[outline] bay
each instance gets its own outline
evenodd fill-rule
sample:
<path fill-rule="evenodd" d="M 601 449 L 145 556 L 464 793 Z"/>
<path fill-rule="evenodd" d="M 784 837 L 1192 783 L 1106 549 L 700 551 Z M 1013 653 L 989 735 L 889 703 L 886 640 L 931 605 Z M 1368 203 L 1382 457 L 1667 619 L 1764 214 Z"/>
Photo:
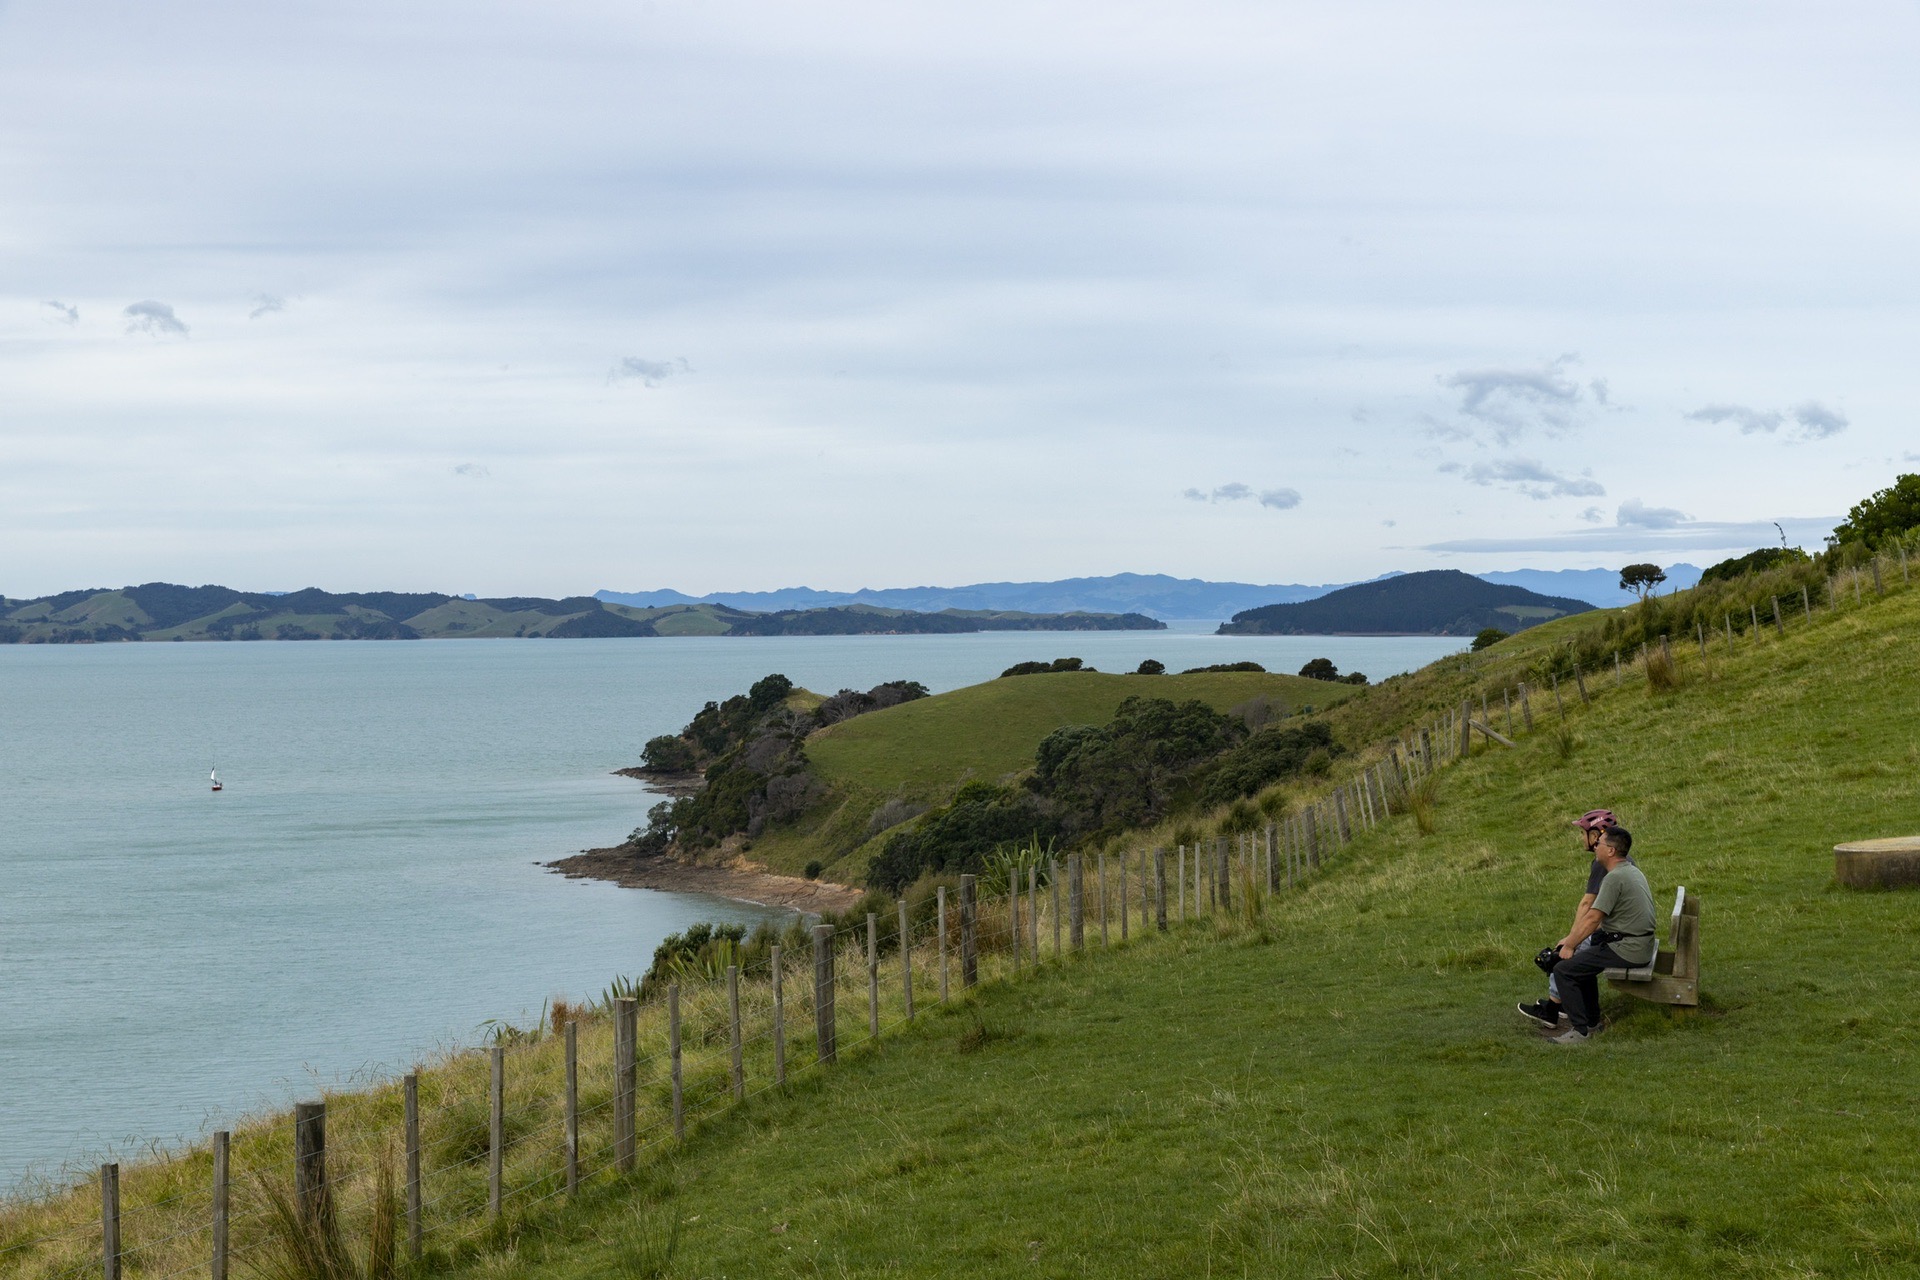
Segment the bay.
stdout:
<path fill-rule="evenodd" d="M 1104 670 L 1129 670 L 1149 656 L 1173 669 L 1246 659 L 1286 672 L 1317 656 L 1380 678 L 1460 649 L 1460 639 L 1432 637 L 1214 637 L 1207 622 L 1157 632 L 604 640 L 0 646 L 0 1194 L 104 1157 L 189 1139 L 249 1111 L 286 1105 L 297 1093 L 397 1072 L 432 1050 L 477 1042 L 488 1019 L 531 1022 L 550 995 L 597 996 L 615 975 L 641 973 L 663 936 L 699 919 L 751 922 L 779 914 L 728 900 L 564 880 L 534 864 L 624 837 L 657 798 L 611 770 L 635 763 L 646 738 L 677 729 L 700 707 L 776 670 L 820 692 L 916 678 L 936 692 L 990 678 L 1017 660 L 1075 655 Z M 217 765 L 227 787 L 212 794 L 206 773 Z"/>

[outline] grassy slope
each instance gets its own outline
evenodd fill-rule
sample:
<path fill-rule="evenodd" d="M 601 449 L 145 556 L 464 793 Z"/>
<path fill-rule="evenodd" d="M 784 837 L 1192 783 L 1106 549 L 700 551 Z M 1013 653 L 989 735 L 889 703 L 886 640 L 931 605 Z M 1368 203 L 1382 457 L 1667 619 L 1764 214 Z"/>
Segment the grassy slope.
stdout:
<path fill-rule="evenodd" d="M 1442 774 L 1437 834 L 1421 840 L 1403 818 L 1361 839 L 1318 882 L 1271 905 L 1261 931 L 1197 929 L 979 992 L 974 1009 L 998 1040 L 965 1053 L 973 1012 L 941 1009 L 911 1032 L 701 1130 L 661 1176 L 558 1221 L 476 1275 L 600 1277 L 635 1245 L 630 1224 L 682 1223 L 671 1275 L 1905 1276 L 1920 1265 L 1920 1123 L 1914 1107 L 1920 925 L 1913 894 L 1856 894 L 1831 886 L 1832 842 L 1918 830 L 1920 591 L 1713 659 L 1710 677 L 1682 645 L 1689 683 L 1669 698 L 1595 679 L 1596 707 L 1572 712 L 1579 746 L 1563 762 L 1546 730 Z M 1526 955 L 1563 930 L 1584 870 L 1563 822 L 1595 802 L 1621 810 L 1658 892 L 1682 881 L 1702 896 L 1706 1009 L 1691 1017 L 1610 996 L 1611 1030 L 1579 1050 L 1542 1044 L 1510 1010 L 1540 986 Z M 1389 696 L 1408 706 L 1445 703 L 1464 678 L 1516 664 L 1554 629 L 1403 683 Z"/>
<path fill-rule="evenodd" d="M 1107 722 L 1123 699 L 1136 695 L 1201 700 L 1222 711 L 1262 696 L 1290 708 L 1327 705 L 1351 696 L 1356 688 L 1284 675 L 1242 672 L 1143 677 L 1098 673 L 1042 674 L 994 680 L 851 719 L 818 732 L 807 742 L 808 759 L 832 790 L 826 802 L 792 828 L 773 831 L 754 843 L 751 855 L 777 868 L 795 872 L 817 857 L 843 879 L 858 880 L 871 850 L 865 846 L 867 818 L 878 805 L 895 796 L 926 804 L 940 803 L 967 779 L 994 780 L 1032 766 L 1034 750 L 1045 736 L 1063 725 Z"/>

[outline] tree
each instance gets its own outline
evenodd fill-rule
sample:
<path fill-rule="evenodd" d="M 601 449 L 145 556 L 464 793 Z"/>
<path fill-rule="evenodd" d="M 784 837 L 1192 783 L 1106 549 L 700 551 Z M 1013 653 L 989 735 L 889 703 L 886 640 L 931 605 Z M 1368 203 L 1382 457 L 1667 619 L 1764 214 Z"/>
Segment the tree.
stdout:
<path fill-rule="evenodd" d="M 1142 661 L 1134 674 L 1149 675 L 1158 675 L 1165 673 L 1165 667 L 1163 663 L 1157 660 L 1149 658 Z"/>
<path fill-rule="evenodd" d="M 1920 473 L 1900 475 L 1893 485 L 1879 491 L 1851 508 L 1845 522 L 1835 528 L 1828 541 L 1835 546 L 1848 542 L 1861 542 L 1871 551 L 1908 531 L 1920 526 Z"/>
<path fill-rule="evenodd" d="M 1637 593 L 1643 602 L 1655 587 L 1667 579 L 1661 566 L 1649 563 L 1639 563 L 1626 566 L 1620 570 L 1620 589 Z"/>
<path fill-rule="evenodd" d="M 1322 657 L 1310 660 L 1299 671 L 1299 676 L 1326 681 L 1336 681 L 1340 678 L 1337 667 L 1330 659 Z"/>
<path fill-rule="evenodd" d="M 1472 643 L 1471 650 L 1477 652 L 1489 647 L 1508 637 L 1510 633 L 1496 627 L 1488 627 L 1479 632 Z"/>

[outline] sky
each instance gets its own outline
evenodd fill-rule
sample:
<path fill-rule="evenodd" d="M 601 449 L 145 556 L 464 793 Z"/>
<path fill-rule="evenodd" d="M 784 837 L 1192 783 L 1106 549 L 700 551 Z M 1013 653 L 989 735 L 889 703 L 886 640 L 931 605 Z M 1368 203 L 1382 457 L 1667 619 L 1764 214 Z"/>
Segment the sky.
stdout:
<path fill-rule="evenodd" d="M 0 585 L 11 597 L 144 581 L 556 595 L 597 590 L 845 589 L 1140 572 L 1260 582 L 1342 582 L 1397 569 L 1591 568 L 1644 559 L 1704 563 L 1780 539 L 1813 546 L 1852 503 L 1919 466 L 1916 271 L 1920 261 L 1920 11 L 1898 4 L 1677 3 L 930 3 L 235 3 L 0 0 Z"/>

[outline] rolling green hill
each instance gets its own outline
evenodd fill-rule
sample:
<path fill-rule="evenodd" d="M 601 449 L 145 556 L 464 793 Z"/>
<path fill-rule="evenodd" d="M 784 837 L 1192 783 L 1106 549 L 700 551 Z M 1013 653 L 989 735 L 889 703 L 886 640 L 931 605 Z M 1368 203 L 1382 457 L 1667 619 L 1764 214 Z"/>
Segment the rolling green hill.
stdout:
<path fill-rule="evenodd" d="M 422 639 L 427 638 L 581 638 L 722 635 L 948 634 L 998 630 L 1064 631 L 1162 629 L 1164 624 L 1139 614 L 1047 614 L 951 610 L 926 614 L 864 605 L 755 614 L 711 603 L 638 608 L 588 597 L 475 599 L 428 593 L 331 593 L 313 589 L 284 594 L 242 592 L 223 587 L 152 583 L 115 590 L 78 591 L 30 600 L 0 599 L 0 643 L 96 643 L 129 641 Z"/>
<path fill-rule="evenodd" d="M 1594 607 L 1581 600 L 1541 595 L 1517 586 L 1495 584 L 1458 571 L 1436 570 L 1405 574 L 1343 588 L 1307 602 L 1269 605 L 1239 613 L 1218 628 L 1220 634 L 1427 634 L 1471 636 L 1488 627 L 1512 633 L 1551 619 L 1590 611 Z"/>
<path fill-rule="evenodd" d="M 1132 696 L 1201 701 L 1221 712 L 1240 711 L 1258 719 L 1330 706 L 1352 695 L 1358 687 L 1271 673 L 1217 672 L 1154 676 L 1077 672 L 1002 678 L 862 715 L 816 732 L 805 743 L 810 768 L 828 787 L 822 799 L 792 826 L 771 828 L 751 844 L 753 858 L 793 874 L 819 860 L 828 878 L 860 883 L 874 840 L 887 832 L 875 815 L 889 805 L 898 814 L 942 804 L 968 780 L 996 781 L 1031 767 L 1039 741 L 1065 725 L 1107 723 L 1123 700 Z"/>

